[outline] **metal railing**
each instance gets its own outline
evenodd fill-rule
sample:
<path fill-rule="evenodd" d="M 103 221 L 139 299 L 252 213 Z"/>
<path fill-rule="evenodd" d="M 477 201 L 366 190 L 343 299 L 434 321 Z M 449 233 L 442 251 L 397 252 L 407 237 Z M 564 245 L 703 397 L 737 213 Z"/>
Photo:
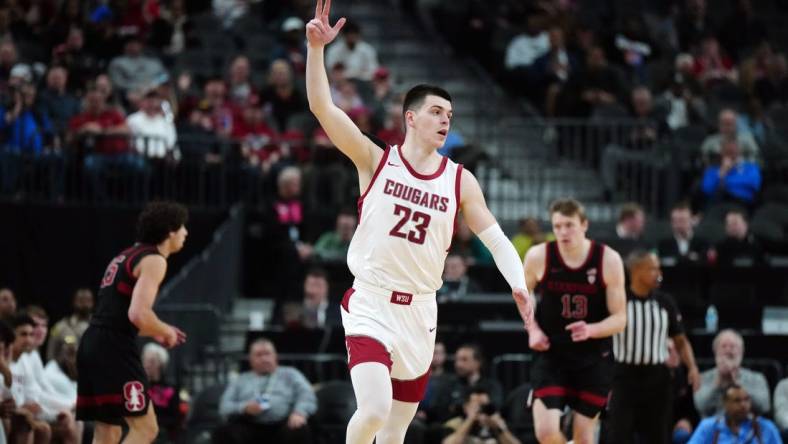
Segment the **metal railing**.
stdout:
<path fill-rule="evenodd" d="M 0 147 L 0 198 L 50 203 L 86 203 L 100 205 L 137 204 L 154 198 L 176 200 L 194 206 L 223 207 L 238 201 L 261 202 L 266 192 L 265 179 L 261 169 L 244 161 L 238 142 L 227 139 L 182 135 L 175 146 L 168 146 L 163 139 L 153 137 L 125 136 L 83 135 L 63 149 L 46 149 L 39 155 L 15 152 L 8 147 Z"/>
<path fill-rule="evenodd" d="M 495 147 L 495 155 L 482 158 L 481 163 L 483 167 L 479 178 L 488 200 L 504 220 L 516 220 L 526 215 L 539 217 L 552 200 L 561 196 L 574 196 L 582 201 L 599 202 L 638 201 L 652 214 L 661 214 L 678 196 L 677 181 L 679 170 L 673 166 L 673 151 L 670 138 L 658 137 L 653 122 L 630 119 L 532 119 L 528 120 L 510 119 L 497 122 L 493 130 L 487 133 L 480 145 Z"/>

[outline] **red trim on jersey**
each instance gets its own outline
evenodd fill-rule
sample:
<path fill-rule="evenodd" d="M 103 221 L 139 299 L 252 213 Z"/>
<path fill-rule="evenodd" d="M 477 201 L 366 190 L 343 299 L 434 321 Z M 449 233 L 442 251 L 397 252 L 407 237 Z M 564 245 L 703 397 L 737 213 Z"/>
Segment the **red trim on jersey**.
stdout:
<path fill-rule="evenodd" d="M 556 254 L 560 262 L 564 267 L 570 271 L 578 271 L 586 267 L 589 263 L 591 259 L 594 255 L 595 249 L 595 243 L 592 239 L 590 246 L 587 256 L 584 261 L 581 265 L 575 268 L 568 266 L 565 262 L 561 254 L 559 246 L 556 241 Z"/>
<path fill-rule="evenodd" d="M 124 281 L 119 281 L 117 287 L 118 292 L 127 296 L 131 296 L 133 292 L 133 290 L 132 286 L 128 283 Z"/>
<path fill-rule="evenodd" d="M 134 279 L 133 273 L 133 269 L 131 268 L 131 264 L 135 258 L 145 251 L 148 247 L 143 245 L 139 245 L 141 246 L 135 247 L 136 251 L 127 258 L 126 261 L 125 266 L 127 274 L 130 278 Z"/>
<path fill-rule="evenodd" d="M 341 301 L 341 306 L 345 311 L 349 313 L 349 305 L 350 297 L 354 294 L 355 290 L 356 289 L 350 288 L 344 293 L 342 300 Z"/>
<path fill-rule="evenodd" d="M 100 406 L 108 404 L 123 404 L 123 399 L 122 395 L 116 394 L 108 394 L 106 395 L 88 396 L 78 395 L 77 402 L 77 407 L 89 407 Z"/>
<path fill-rule="evenodd" d="M 427 372 L 415 379 L 409 380 L 402 380 L 391 378 L 392 388 L 392 398 L 398 401 L 416 403 L 420 402 L 424 397 L 429 379 L 430 374 L 430 370 L 427 370 Z"/>
<path fill-rule="evenodd" d="M 444 156 L 439 167 L 434 173 L 426 175 L 418 173 L 410 164 L 405 158 L 402 153 L 401 146 L 397 146 L 399 156 L 409 172 L 413 176 L 418 179 L 425 180 L 430 180 L 434 179 L 438 177 L 442 174 L 445 169 L 448 162 L 448 158 Z"/>
<path fill-rule="evenodd" d="M 390 372 L 393 364 L 390 354 L 381 342 L 371 337 L 370 336 L 346 336 L 345 341 L 348 354 L 348 369 L 351 370 L 355 365 L 368 362 L 375 362 L 380 363 L 386 366 Z"/>
<path fill-rule="evenodd" d="M 361 194 L 357 201 L 357 207 L 359 223 L 361 220 L 363 201 L 364 199 L 371 189 L 376 179 L 379 175 L 386 163 L 389 155 L 390 147 L 387 147 L 384 152 L 368 185 L 364 192 Z"/>
<path fill-rule="evenodd" d="M 456 232 L 458 215 L 460 207 L 461 195 L 461 181 L 463 166 L 462 164 L 457 164 L 457 170 L 455 180 L 455 193 L 456 205 L 454 218 L 452 235 L 450 239 L 450 243 L 447 252 L 448 252 L 451 247 L 451 240 L 453 239 Z"/>
<path fill-rule="evenodd" d="M 604 272 L 604 256 L 606 249 L 604 244 L 596 244 L 601 248 L 599 261 L 598 266 L 598 275 L 599 281 L 604 289 L 608 288 L 607 287 L 604 277 L 603 270 Z"/>
<path fill-rule="evenodd" d="M 542 284 L 546 277 L 547 276 L 550 264 L 550 255 L 551 257 L 550 250 L 551 246 L 553 243 L 557 249 L 557 243 L 553 242 L 549 242 L 545 243 L 545 252 L 544 269 L 540 278 L 538 279 L 537 284 L 538 285 Z"/>

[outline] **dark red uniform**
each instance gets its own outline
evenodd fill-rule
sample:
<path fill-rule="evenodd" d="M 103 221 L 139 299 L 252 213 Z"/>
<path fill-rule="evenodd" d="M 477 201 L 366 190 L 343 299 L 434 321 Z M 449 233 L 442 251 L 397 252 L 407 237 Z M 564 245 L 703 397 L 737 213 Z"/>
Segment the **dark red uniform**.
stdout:
<path fill-rule="evenodd" d="M 549 242 L 546 246 L 545 271 L 535 289 L 540 298 L 536 309 L 536 320 L 550 341 L 550 348 L 545 352 L 534 352 L 535 359 L 531 373 L 534 390 L 534 397 L 542 400 L 548 408 L 562 409 L 567 403 L 573 410 L 592 418 L 605 407 L 612 379 L 613 361 L 611 350 L 611 338 L 591 339 L 574 343 L 566 326 L 577 321 L 592 323 L 598 322 L 609 316 L 603 272 L 603 257 L 606 245 L 592 241 L 588 256 L 583 265 L 577 268 L 571 268 L 564 263 L 556 242 Z"/>
<path fill-rule="evenodd" d="M 133 270 L 145 256 L 159 253 L 155 246 L 138 244 L 123 251 L 110 262 L 101 281 L 96 310 L 81 340 L 77 355 L 78 380 L 77 419 L 121 425 L 125 416 L 141 416 L 147 413 L 148 403 L 148 380 L 141 363 L 140 350 L 136 342 L 138 330 L 129 320 L 128 314 L 132 293 L 137 280 L 133 275 Z"/>

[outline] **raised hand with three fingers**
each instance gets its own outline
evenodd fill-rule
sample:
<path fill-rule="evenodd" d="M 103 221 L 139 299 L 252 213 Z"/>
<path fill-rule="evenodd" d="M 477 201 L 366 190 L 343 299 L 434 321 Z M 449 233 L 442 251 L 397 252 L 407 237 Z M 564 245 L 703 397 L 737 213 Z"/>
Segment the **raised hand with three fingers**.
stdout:
<path fill-rule="evenodd" d="M 312 47 L 322 47 L 328 44 L 334 40 L 339 32 L 346 22 L 344 17 L 339 19 L 333 27 L 329 24 L 329 19 L 331 0 L 317 0 L 316 4 L 315 17 L 306 24 L 306 33 L 308 44 Z"/>

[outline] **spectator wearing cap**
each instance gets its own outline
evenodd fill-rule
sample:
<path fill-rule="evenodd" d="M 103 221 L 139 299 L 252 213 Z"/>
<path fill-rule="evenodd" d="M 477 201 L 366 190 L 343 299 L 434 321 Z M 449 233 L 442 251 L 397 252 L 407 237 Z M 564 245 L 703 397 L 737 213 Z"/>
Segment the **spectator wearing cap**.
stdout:
<path fill-rule="evenodd" d="M 158 85 L 162 80 L 168 76 L 167 72 L 162 64 L 157 58 L 144 55 L 142 43 L 139 36 L 130 36 L 125 44 L 123 54 L 114 58 L 109 64 L 108 71 L 113 84 L 125 95 L 130 92 L 141 91 Z"/>
<path fill-rule="evenodd" d="M 306 63 L 306 45 L 304 35 L 304 23 L 299 17 L 288 17 L 282 24 L 279 42 L 272 52 L 271 56 L 271 60 L 285 60 L 289 62 L 295 75 L 302 77 L 305 75 Z"/>
<path fill-rule="evenodd" d="M 342 29 L 342 38 L 338 40 L 329 47 L 326 52 L 326 64 L 331 70 L 337 63 L 341 63 L 345 68 L 345 74 L 347 78 L 356 80 L 371 81 L 375 70 L 379 67 L 377 53 L 373 46 L 361 39 L 361 28 L 354 22 L 348 21 Z"/>
<path fill-rule="evenodd" d="M 156 90 L 150 90 L 142 99 L 139 111 L 128 116 L 126 121 L 133 138 L 134 145 L 138 153 L 149 158 L 165 158 L 177 160 L 179 156 L 175 146 L 177 138 L 175 126 L 171 118 L 166 117 L 162 108 L 162 100 Z"/>

